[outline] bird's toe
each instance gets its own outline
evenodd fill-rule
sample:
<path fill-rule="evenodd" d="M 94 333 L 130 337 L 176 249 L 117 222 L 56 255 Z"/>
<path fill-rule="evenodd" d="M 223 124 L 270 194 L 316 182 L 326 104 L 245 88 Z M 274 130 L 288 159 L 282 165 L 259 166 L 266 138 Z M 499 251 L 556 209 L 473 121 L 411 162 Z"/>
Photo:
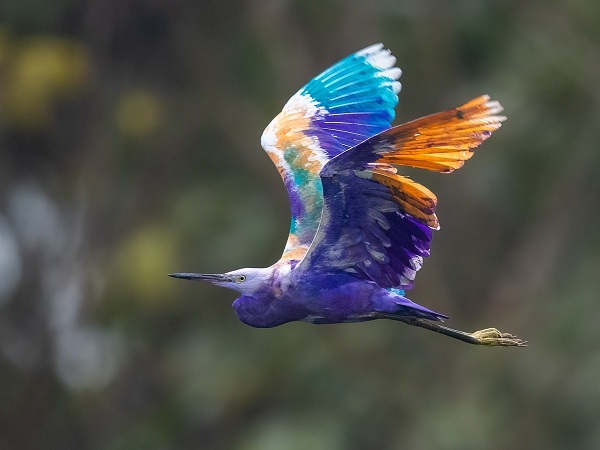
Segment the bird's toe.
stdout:
<path fill-rule="evenodd" d="M 488 328 L 471 333 L 470 335 L 477 340 L 479 345 L 496 346 L 512 346 L 523 347 L 527 346 L 527 341 L 524 341 L 511 334 L 501 332 L 495 328 Z"/>

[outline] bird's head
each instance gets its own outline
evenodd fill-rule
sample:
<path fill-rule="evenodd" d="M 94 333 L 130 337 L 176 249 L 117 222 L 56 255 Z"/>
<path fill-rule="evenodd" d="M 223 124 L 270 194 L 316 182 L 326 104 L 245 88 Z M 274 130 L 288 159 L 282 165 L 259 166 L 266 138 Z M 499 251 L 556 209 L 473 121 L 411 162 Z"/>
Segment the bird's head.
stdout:
<path fill-rule="evenodd" d="M 262 289 L 269 280 L 271 273 L 269 269 L 245 268 L 221 274 L 180 273 L 175 273 L 169 274 L 170 277 L 205 282 L 237 291 L 245 295 L 250 295 Z"/>
<path fill-rule="evenodd" d="M 171 277 L 205 282 L 240 292 L 243 295 L 234 301 L 233 307 L 238 317 L 242 322 L 254 327 L 273 327 L 290 321 L 299 320 L 306 316 L 306 309 L 297 305 L 291 307 L 288 302 L 282 301 L 275 294 L 273 281 L 278 270 L 271 267 L 261 269 L 251 268 L 241 269 L 221 274 L 177 273 L 169 274 Z"/>

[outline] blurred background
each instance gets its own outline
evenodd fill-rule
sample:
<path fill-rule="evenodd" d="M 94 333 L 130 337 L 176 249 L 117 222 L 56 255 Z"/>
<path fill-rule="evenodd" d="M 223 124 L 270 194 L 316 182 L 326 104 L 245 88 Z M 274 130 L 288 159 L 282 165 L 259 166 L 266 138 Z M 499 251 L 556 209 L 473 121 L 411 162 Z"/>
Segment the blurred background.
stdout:
<path fill-rule="evenodd" d="M 0 449 L 244 449 L 600 449 L 600 139 L 600 3 L 594 0 L 511 1 L 375 0 L 5 0 L 0 3 Z M 166 273 L 184 271 L 213 272 L 270 265 L 280 257 L 289 224 L 288 198 L 276 170 L 259 146 L 260 134 L 290 96 L 312 77 L 346 55 L 380 40 L 393 51 L 404 73 L 396 123 L 453 107 L 486 92 L 503 104 L 508 121 L 463 169 L 449 176 L 413 171 L 409 174 L 438 194 L 441 231 L 435 234 L 432 251 L 409 296 L 418 303 L 451 316 L 450 326 L 470 331 L 494 325 L 530 341 L 528 349 L 479 348 L 392 321 L 326 326 L 296 323 L 269 330 L 252 329 L 238 322 L 230 306 L 236 293 L 168 278 Z"/>

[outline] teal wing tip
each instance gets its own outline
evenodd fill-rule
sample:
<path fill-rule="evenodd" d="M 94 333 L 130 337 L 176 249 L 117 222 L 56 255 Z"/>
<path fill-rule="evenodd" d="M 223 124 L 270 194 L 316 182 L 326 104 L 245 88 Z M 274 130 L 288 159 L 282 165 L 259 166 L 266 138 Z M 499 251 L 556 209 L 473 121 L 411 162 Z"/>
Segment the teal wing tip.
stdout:
<path fill-rule="evenodd" d="M 381 75 L 391 79 L 398 80 L 402 73 L 401 69 L 395 66 L 397 61 L 389 49 L 386 49 L 382 43 L 378 43 L 365 48 L 365 49 L 359 51 L 354 55 L 363 57 L 370 65 L 383 72 Z"/>
<path fill-rule="evenodd" d="M 320 105 L 326 108 L 346 108 L 355 109 L 355 104 L 360 103 L 362 108 L 368 111 L 373 109 L 378 110 L 382 108 L 381 101 L 383 100 L 385 108 L 392 112 L 398 101 L 398 94 L 401 90 L 401 83 L 398 81 L 402 74 L 401 69 L 395 66 L 396 60 L 389 49 L 386 49 L 382 43 L 377 43 L 356 52 L 339 61 L 317 76 L 300 90 L 300 94 L 307 94 Z M 358 98 L 359 93 L 363 93 L 363 97 Z"/>

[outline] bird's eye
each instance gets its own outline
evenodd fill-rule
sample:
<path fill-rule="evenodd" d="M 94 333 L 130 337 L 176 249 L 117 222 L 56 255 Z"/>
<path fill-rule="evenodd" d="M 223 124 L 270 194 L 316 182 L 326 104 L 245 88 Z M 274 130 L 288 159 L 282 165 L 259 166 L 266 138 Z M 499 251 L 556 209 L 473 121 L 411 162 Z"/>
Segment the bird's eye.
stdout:
<path fill-rule="evenodd" d="M 244 282 L 246 280 L 246 276 L 244 275 L 240 275 L 238 278 L 238 282 Z"/>

